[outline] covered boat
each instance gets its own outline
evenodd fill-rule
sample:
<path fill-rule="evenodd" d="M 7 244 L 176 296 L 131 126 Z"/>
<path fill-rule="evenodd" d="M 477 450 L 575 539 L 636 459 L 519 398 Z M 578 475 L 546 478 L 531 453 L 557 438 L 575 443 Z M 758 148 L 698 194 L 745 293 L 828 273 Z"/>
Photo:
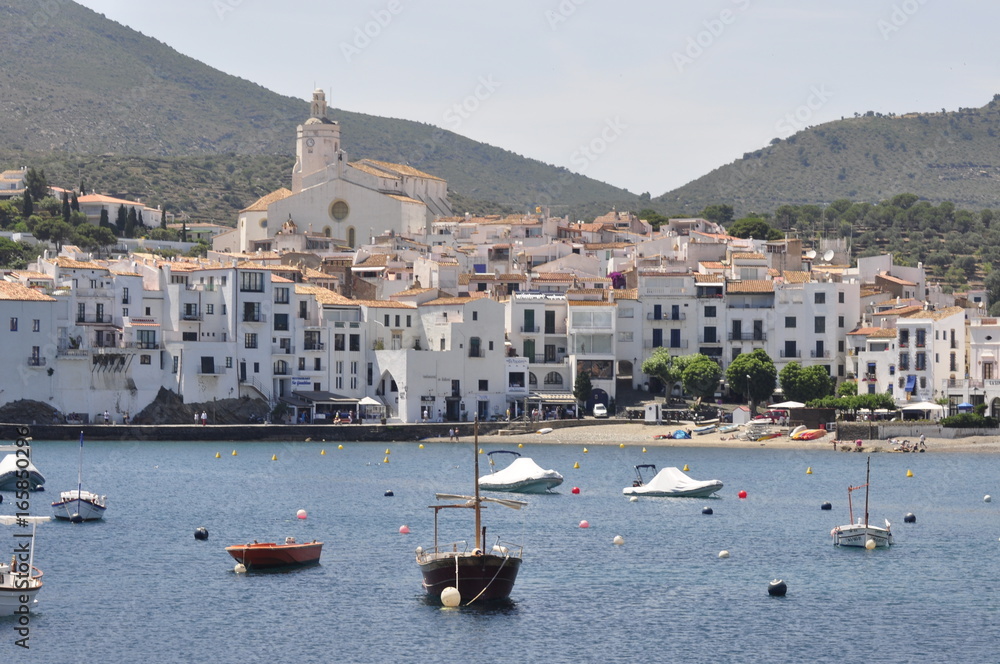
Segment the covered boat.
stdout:
<path fill-rule="evenodd" d="M 25 458 L 16 452 L 8 454 L 0 461 L 0 491 L 17 491 L 18 470 L 22 470 L 28 473 L 29 490 L 42 490 L 45 479 L 35 466 L 31 463 L 30 458 Z M 23 468 L 18 468 L 18 458 L 23 459 L 22 464 Z M 5 446 L 5 450 L 10 448 Z"/>
<path fill-rule="evenodd" d="M 488 453 L 489 462 L 492 469 L 495 464 L 493 455 L 511 454 L 515 457 L 512 463 L 502 470 L 492 472 L 479 478 L 479 485 L 482 490 L 530 493 L 544 493 L 561 484 L 564 478 L 561 474 L 554 470 L 546 470 L 542 468 L 530 458 L 521 456 L 518 452 L 500 450 Z"/>
<path fill-rule="evenodd" d="M 718 480 L 712 480 L 702 481 L 694 480 L 676 467 L 667 467 L 656 473 L 656 468 L 652 463 L 635 466 L 637 477 L 632 486 L 623 489 L 623 494 L 628 495 L 662 497 L 708 497 L 722 488 L 724 484 Z M 649 482 L 644 481 L 642 473 L 644 469 L 656 474 Z"/>
<path fill-rule="evenodd" d="M 228 546 L 225 550 L 236 560 L 244 566 L 247 571 L 256 570 L 298 567 L 319 563 L 323 542 L 314 541 L 306 543 L 297 543 L 294 537 L 287 537 L 284 544 L 270 542 L 260 543 L 256 541 L 248 544 Z"/>
<path fill-rule="evenodd" d="M 702 435 L 716 431 L 716 424 L 707 424 L 709 425 L 699 426 L 692 429 L 692 433 L 695 435 Z"/>

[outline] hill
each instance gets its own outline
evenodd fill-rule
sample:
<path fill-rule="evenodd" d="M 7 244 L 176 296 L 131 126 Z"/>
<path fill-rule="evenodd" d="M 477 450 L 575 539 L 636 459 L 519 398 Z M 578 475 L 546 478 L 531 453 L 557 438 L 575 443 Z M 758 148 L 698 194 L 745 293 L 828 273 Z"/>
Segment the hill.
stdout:
<path fill-rule="evenodd" d="M 714 203 L 732 204 L 738 216 L 752 212 L 771 212 L 783 205 L 822 204 L 841 199 L 875 202 L 906 192 L 916 192 L 922 198 L 935 203 L 949 201 L 960 207 L 975 209 L 1000 207 L 1000 94 L 982 108 L 966 108 L 953 112 L 917 113 L 881 115 L 871 112 L 801 130 L 785 139 L 773 139 L 770 144 L 653 200 L 674 214 L 693 214 Z"/>
<path fill-rule="evenodd" d="M 93 154 L 163 159 L 217 155 L 272 158 L 250 165 L 254 171 L 275 163 L 282 165 L 294 156 L 295 127 L 309 116 L 307 101 L 279 95 L 249 81 L 220 72 L 69 0 L 41 4 L 8 1 L 0 2 L 0 43 L 4 44 L 5 65 L 0 70 L 0 142 L 0 168 L 20 165 L 46 154 L 83 155 L 82 161 L 99 160 Z M 574 206 L 601 202 L 600 208 L 632 205 L 638 198 L 628 191 L 425 124 L 331 109 L 330 116 L 341 122 L 345 147 L 351 159 L 364 157 L 409 164 L 448 179 L 451 188 L 468 199 L 491 201 L 523 209 L 548 202 Z M 288 176 L 288 168 L 267 175 L 276 182 Z M 230 212 L 252 202 L 253 196 L 242 199 Z M 140 162 L 130 161 L 122 168 L 139 168 Z M 232 169 L 241 168 L 240 159 L 231 159 Z M 72 180 L 88 179 L 84 172 Z"/>

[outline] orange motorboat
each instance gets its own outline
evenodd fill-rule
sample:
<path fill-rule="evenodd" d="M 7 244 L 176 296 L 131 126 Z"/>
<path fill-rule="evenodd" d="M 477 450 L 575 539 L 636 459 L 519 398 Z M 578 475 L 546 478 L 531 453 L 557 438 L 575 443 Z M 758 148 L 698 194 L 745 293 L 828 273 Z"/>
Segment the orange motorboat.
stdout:
<path fill-rule="evenodd" d="M 228 546 L 225 550 L 248 570 L 261 569 L 272 569 L 304 566 L 319 563 L 323 542 L 314 541 L 306 543 L 297 543 L 294 537 L 288 537 L 283 544 L 271 542 L 260 543 L 256 541 L 248 544 Z"/>

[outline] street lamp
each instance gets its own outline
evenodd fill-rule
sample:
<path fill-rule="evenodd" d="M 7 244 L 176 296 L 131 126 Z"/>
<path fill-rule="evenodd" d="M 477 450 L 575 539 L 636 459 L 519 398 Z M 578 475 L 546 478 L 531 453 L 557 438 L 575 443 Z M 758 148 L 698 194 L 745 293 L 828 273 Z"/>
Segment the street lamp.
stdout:
<path fill-rule="evenodd" d="M 751 379 L 750 375 L 746 375 L 747 383 L 748 408 L 752 416 L 752 405 L 750 385 Z"/>

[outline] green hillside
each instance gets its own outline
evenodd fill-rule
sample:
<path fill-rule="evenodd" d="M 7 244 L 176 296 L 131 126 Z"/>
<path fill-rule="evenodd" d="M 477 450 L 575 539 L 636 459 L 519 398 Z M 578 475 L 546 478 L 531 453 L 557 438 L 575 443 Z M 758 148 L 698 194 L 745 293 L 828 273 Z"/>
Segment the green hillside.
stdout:
<path fill-rule="evenodd" d="M 164 158 L 228 155 L 252 157 L 250 169 L 261 172 L 269 165 L 281 166 L 262 178 L 262 185 L 285 184 L 294 152 L 295 127 L 309 116 L 308 102 L 276 94 L 254 83 L 220 72 L 181 54 L 162 43 L 112 21 L 73 2 L 32 3 L 0 1 L 0 41 L 3 45 L 4 63 L 0 75 L 0 169 L 25 164 L 40 166 L 39 155 L 107 155 Z M 331 109 L 329 115 L 341 123 L 345 147 L 351 159 L 370 158 L 405 163 L 448 179 L 451 189 L 470 200 L 492 201 L 523 210 L 547 201 L 549 191 L 557 203 L 575 207 L 596 202 L 628 206 L 638 199 L 628 191 L 421 123 Z M 228 214 L 253 200 L 244 191 L 232 191 L 243 200 L 231 207 Z M 226 169 L 242 170 L 244 159 L 227 157 Z M 141 169 L 140 161 L 128 160 L 121 168 Z M 102 157 L 84 156 L 78 160 L 89 163 Z M 54 182 L 56 165 L 45 169 Z M 82 172 L 70 184 L 81 178 L 97 182 Z M 143 198 L 154 198 L 158 193 L 149 190 Z"/>
<path fill-rule="evenodd" d="M 824 204 L 839 199 L 876 202 L 907 192 L 915 192 L 922 198 L 935 203 L 950 201 L 958 206 L 973 209 L 1000 208 L 1000 94 L 982 108 L 967 108 L 952 112 L 894 115 L 869 113 L 805 129 L 783 140 L 775 138 L 770 144 L 653 200 L 674 214 L 693 214 L 714 203 L 731 204 L 739 216 L 751 212 L 771 212 L 783 205 Z"/>

